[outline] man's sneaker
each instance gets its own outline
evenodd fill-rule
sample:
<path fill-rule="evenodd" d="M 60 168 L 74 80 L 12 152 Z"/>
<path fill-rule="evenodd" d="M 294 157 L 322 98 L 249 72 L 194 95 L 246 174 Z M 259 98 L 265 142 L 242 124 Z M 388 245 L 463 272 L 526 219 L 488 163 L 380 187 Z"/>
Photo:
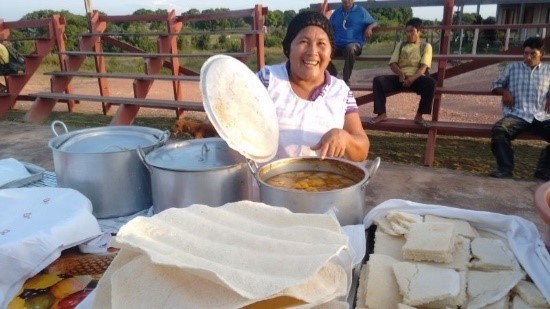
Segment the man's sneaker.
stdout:
<path fill-rule="evenodd" d="M 535 171 L 534 176 L 534 178 L 539 179 L 545 181 L 550 181 L 550 172 L 548 172 L 537 170 L 539 171 Z"/>
<path fill-rule="evenodd" d="M 511 172 L 502 171 L 496 170 L 498 171 L 494 171 L 489 174 L 490 177 L 499 178 L 511 178 L 513 177 L 513 173 Z"/>

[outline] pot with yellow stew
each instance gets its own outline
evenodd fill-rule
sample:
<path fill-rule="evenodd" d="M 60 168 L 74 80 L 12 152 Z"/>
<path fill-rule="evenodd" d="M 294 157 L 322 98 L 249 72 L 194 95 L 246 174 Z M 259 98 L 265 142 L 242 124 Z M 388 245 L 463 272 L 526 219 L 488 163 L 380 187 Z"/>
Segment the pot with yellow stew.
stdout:
<path fill-rule="evenodd" d="M 301 157 L 283 159 L 272 161 L 277 152 L 279 136 L 277 117 L 274 105 L 266 89 L 253 72 L 248 69 L 243 63 L 231 57 L 223 55 L 217 55 L 208 59 L 201 68 L 201 91 L 206 114 L 218 133 L 232 149 L 236 150 L 247 159 L 248 165 L 258 184 L 260 201 L 268 205 L 284 207 L 294 212 L 307 213 L 320 213 L 334 212 L 341 225 L 361 224 L 366 211 L 366 186 L 376 171 L 380 163 L 379 157 L 367 167 L 344 159 L 335 158 Z"/>

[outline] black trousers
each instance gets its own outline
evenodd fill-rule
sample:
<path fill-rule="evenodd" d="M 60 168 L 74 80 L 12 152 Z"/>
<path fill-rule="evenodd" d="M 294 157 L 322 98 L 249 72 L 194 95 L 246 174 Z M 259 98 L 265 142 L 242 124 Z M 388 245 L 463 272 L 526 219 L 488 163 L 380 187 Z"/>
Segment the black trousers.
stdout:
<path fill-rule="evenodd" d="M 377 114 L 386 113 L 386 94 L 391 92 L 402 91 L 406 89 L 399 80 L 398 75 L 384 75 L 382 76 L 378 76 L 373 79 L 374 113 Z M 436 82 L 431 76 L 420 76 L 409 88 L 413 90 L 420 96 L 420 100 L 417 113 L 422 114 L 431 114 Z"/>
<path fill-rule="evenodd" d="M 491 149 L 497 163 L 499 171 L 504 172 L 512 172 L 514 168 L 514 153 L 512 147 L 511 141 L 515 139 L 521 132 L 528 131 L 535 133 L 542 137 L 548 142 L 550 142 L 550 119 L 542 122 L 535 119 L 530 123 L 520 118 L 512 116 L 508 116 L 501 119 L 493 126 L 492 130 Z M 536 171 L 543 173 L 550 173 L 550 144 L 542 149 L 537 164 Z"/>
<path fill-rule="evenodd" d="M 356 43 L 350 43 L 344 48 L 335 48 L 335 56 L 343 56 L 344 60 L 344 63 L 342 79 L 348 84 L 351 76 L 355 61 L 356 57 L 360 55 L 362 51 L 361 46 Z"/>

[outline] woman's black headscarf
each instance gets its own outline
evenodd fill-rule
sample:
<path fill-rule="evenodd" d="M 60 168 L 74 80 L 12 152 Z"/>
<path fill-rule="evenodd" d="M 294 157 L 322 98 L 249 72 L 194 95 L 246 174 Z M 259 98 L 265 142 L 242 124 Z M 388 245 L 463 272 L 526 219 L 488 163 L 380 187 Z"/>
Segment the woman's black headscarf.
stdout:
<path fill-rule="evenodd" d="M 315 11 L 303 11 L 295 16 L 291 21 L 284 39 L 282 43 L 285 56 L 289 57 L 291 43 L 293 40 L 301 30 L 309 26 L 316 26 L 324 30 L 328 36 L 332 49 L 331 57 L 333 56 L 335 47 L 334 42 L 334 35 L 332 26 L 328 19 L 324 15 L 319 12 Z"/>

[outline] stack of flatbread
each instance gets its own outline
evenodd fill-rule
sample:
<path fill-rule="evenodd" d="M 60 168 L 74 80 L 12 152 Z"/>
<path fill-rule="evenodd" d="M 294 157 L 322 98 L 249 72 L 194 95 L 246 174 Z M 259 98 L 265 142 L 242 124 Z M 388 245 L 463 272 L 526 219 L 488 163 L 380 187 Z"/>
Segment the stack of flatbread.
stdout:
<path fill-rule="evenodd" d="M 361 308 L 507 308 L 550 308 L 548 303 L 538 288 L 529 280 L 512 252 L 509 248 L 506 241 L 486 232 L 480 232 L 464 220 L 445 218 L 427 214 L 423 216 L 394 210 L 390 210 L 385 216 L 375 221 L 376 226 L 374 250 L 361 270 L 356 307 Z"/>
<path fill-rule="evenodd" d="M 300 306 L 310 307 L 329 303 L 346 307 L 345 301 L 351 282 L 351 253 L 349 249 L 347 236 L 342 232 L 337 220 L 329 215 L 292 213 L 285 208 L 247 201 L 243 201 L 216 207 L 201 205 L 192 205 L 186 208 L 170 208 L 150 218 L 142 217 L 135 218 L 121 228 L 115 239 L 115 246 L 122 248 L 98 284 L 94 308 L 222 308 L 259 307 L 270 308 Z"/>

